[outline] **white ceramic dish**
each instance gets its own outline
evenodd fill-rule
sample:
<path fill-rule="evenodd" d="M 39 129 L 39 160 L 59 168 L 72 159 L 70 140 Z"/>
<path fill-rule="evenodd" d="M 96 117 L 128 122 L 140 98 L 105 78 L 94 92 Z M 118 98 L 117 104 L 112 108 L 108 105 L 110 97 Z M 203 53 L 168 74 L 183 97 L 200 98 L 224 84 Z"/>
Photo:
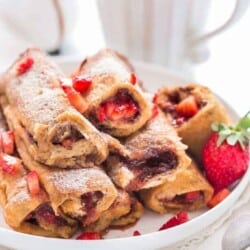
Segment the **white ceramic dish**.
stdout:
<path fill-rule="evenodd" d="M 8 228 L 4 221 L 0 211 L 0 244 L 12 248 L 22 250 L 43 250 L 41 249 L 52 250 L 58 249 L 62 250 L 71 249 L 77 250 L 89 249 L 93 250 L 100 249 L 120 249 L 157 249 L 167 247 L 193 235 L 217 221 L 224 214 L 236 203 L 239 197 L 247 185 L 250 173 L 250 169 L 242 179 L 238 185 L 233 191 L 221 204 L 210 210 L 200 210 L 195 212 L 189 213 L 191 220 L 185 224 L 163 231 L 157 231 L 162 224 L 173 215 L 159 215 L 147 210 L 144 215 L 134 227 L 124 230 L 113 230 L 108 233 L 104 240 L 94 241 L 86 241 L 55 239 L 33 236 L 26 234 L 18 233 Z M 163 68 L 142 63 L 135 63 L 137 73 L 144 82 L 147 89 L 152 92 L 161 86 L 166 85 L 184 84 L 188 82 L 175 74 L 167 71 Z M 79 64 L 79 60 L 60 60 L 59 63 L 66 73 L 70 72 Z M 229 105 L 225 104 L 232 118 L 237 120 L 237 115 Z M 144 235 L 135 237 L 131 237 L 134 230 L 138 230 Z"/>

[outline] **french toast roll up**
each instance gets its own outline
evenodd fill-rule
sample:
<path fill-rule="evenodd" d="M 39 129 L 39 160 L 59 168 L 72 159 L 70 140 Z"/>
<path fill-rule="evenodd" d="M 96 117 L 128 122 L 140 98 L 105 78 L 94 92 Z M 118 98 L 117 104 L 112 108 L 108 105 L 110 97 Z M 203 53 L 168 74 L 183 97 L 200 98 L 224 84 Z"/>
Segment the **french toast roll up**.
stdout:
<path fill-rule="evenodd" d="M 153 118 L 140 130 L 125 139 L 123 145 L 124 149 L 123 151 L 127 151 L 126 154 L 122 154 L 122 150 L 110 154 L 105 163 L 107 172 L 116 185 L 128 191 L 135 191 L 160 185 L 169 179 L 175 179 L 177 173 L 190 164 L 190 159 L 185 152 L 186 146 L 182 144 L 174 129 L 169 125 L 167 120 L 161 112 Z"/>
<path fill-rule="evenodd" d="M 128 194 L 128 193 L 122 190 L 119 190 L 117 197 L 113 203 L 110 207 L 110 208 L 103 212 L 99 219 L 93 223 L 82 229 L 87 232 L 98 232 L 105 233 L 110 229 L 113 227 L 118 227 L 116 228 L 132 225 L 141 217 L 144 211 L 144 209 L 142 205 L 132 194 Z"/>
<path fill-rule="evenodd" d="M 156 96 L 156 103 L 165 114 L 176 129 L 178 134 L 182 139 L 183 143 L 188 146 L 188 151 L 194 156 L 197 161 L 201 161 L 201 154 L 204 144 L 208 139 L 212 132 L 211 127 L 212 123 L 216 122 L 221 123 L 228 123 L 229 119 L 226 111 L 222 104 L 219 101 L 207 87 L 196 84 L 189 84 L 185 86 L 169 87 L 165 87 L 159 90 Z"/>
<path fill-rule="evenodd" d="M 35 235 L 51 237 L 56 237 L 69 238 L 75 233 L 78 227 L 77 221 L 65 216 L 61 213 L 55 214 L 46 193 L 41 186 L 40 189 L 36 194 L 31 193 L 28 186 L 28 172 L 21 163 L 21 159 L 14 156 L 10 156 L 2 152 L 0 154 L 0 203 L 2 207 L 4 219 L 9 226 L 15 230 L 21 232 Z M 0 133 L 7 130 L 6 125 L 0 110 Z M 15 163 L 15 167 L 10 165 Z"/>
<path fill-rule="evenodd" d="M 18 120 L 25 132 L 22 138 L 30 154 L 36 160 L 50 166 L 54 166 L 64 168 L 68 168 L 72 167 L 77 168 L 91 166 L 92 162 L 99 164 L 107 158 L 108 151 L 107 147 L 98 130 L 72 106 L 60 86 L 61 79 L 65 77 L 59 69 L 38 49 L 28 49 L 23 53 L 7 71 L 3 75 L 0 81 L 4 83 L 5 92 L 9 106 L 10 106 L 14 115 Z"/>
<path fill-rule="evenodd" d="M 65 215 L 78 220 L 85 226 L 95 221 L 101 216 L 102 212 L 106 210 L 111 206 L 117 195 L 117 190 L 109 178 L 101 168 L 97 167 L 77 169 L 67 169 L 49 168 L 39 163 L 34 161 L 27 151 L 27 150 L 21 140 L 17 136 L 16 140 L 18 149 L 23 161 L 30 170 L 34 170 L 38 173 L 41 182 L 47 192 L 52 206 L 55 211 L 62 211 Z"/>
<path fill-rule="evenodd" d="M 156 212 L 163 214 L 168 212 L 186 210 L 196 210 L 206 206 L 211 199 L 213 195 L 214 191 L 213 187 L 212 187 L 201 173 L 196 163 L 192 161 L 188 168 L 184 169 L 178 173 L 175 180 L 170 180 L 159 186 L 153 188 L 142 190 L 139 193 L 141 199 L 146 206 L 150 209 Z"/>
<path fill-rule="evenodd" d="M 136 79 L 134 75 L 131 71 L 131 66 L 115 52 L 109 49 L 105 49 L 92 56 L 84 60 L 75 74 L 75 77 L 91 79 L 92 83 L 90 89 L 83 94 L 84 97 L 87 103 L 87 108 L 84 114 L 97 128 L 114 136 L 119 137 L 127 136 L 142 127 L 151 116 L 151 111 L 142 91 L 138 84 L 136 84 Z"/>

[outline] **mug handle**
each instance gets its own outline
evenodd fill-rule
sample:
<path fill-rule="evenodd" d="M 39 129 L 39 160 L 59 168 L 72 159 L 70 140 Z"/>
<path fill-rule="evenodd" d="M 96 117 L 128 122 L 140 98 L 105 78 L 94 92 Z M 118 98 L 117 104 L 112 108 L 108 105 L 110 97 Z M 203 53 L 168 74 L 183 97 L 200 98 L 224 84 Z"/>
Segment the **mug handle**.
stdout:
<path fill-rule="evenodd" d="M 250 2 L 249 0 L 236 0 L 234 9 L 231 15 L 227 21 L 223 24 L 214 30 L 208 33 L 196 38 L 192 37 L 189 42 L 191 49 L 192 53 L 191 58 L 196 62 L 200 62 L 205 61 L 209 56 L 209 51 L 203 48 L 203 50 L 199 47 L 203 44 L 215 36 L 228 29 L 238 21 L 244 14 L 246 12 Z"/>

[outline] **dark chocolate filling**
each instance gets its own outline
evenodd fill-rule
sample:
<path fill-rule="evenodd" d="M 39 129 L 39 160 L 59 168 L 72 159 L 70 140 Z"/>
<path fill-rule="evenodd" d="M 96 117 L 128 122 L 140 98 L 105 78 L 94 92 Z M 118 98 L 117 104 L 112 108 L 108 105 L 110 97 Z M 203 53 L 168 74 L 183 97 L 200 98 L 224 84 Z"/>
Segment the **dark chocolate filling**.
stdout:
<path fill-rule="evenodd" d="M 67 124 L 63 124 L 57 129 L 56 133 L 53 138 L 52 141 L 53 144 L 58 145 L 56 144 L 61 144 L 64 140 L 69 139 L 73 142 L 75 142 L 79 140 L 84 138 L 84 137 L 73 125 Z"/>
<path fill-rule="evenodd" d="M 150 149 L 145 154 L 143 159 L 133 159 L 125 158 L 121 157 L 121 161 L 132 171 L 137 175 L 137 179 L 141 181 L 143 181 L 147 179 L 156 175 L 164 173 L 177 167 L 178 163 L 178 159 L 176 154 L 173 151 L 169 150 L 160 151 L 157 149 Z"/>

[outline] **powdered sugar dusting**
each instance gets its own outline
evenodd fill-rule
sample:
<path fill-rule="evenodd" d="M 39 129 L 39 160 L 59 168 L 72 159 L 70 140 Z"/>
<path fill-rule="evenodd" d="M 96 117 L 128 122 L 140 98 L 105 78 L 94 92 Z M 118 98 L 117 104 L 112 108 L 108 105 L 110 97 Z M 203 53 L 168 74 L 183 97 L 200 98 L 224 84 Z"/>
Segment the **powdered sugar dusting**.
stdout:
<path fill-rule="evenodd" d="M 123 65 L 118 62 L 117 61 L 117 60 L 111 57 L 107 57 L 107 58 L 100 60 L 97 64 L 93 66 L 90 70 L 91 75 L 100 75 L 105 74 L 110 75 L 114 74 L 118 75 L 121 79 L 122 80 L 129 80 L 130 75 L 129 73 Z"/>
<path fill-rule="evenodd" d="M 16 203 L 23 203 L 25 201 L 30 200 L 30 195 L 27 188 L 27 184 L 25 179 L 24 178 L 20 180 L 20 181 L 14 189 L 16 191 L 15 193 L 10 195 L 9 200 L 9 202 Z"/>
<path fill-rule="evenodd" d="M 93 191 L 93 190 L 97 189 L 101 190 L 108 186 L 113 185 L 110 180 L 108 176 L 100 169 L 96 168 L 89 168 L 85 169 L 75 169 L 61 170 L 55 171 L 51 174 L 49 178 L 53 183 L 54 185 L 58 190 L 59 191 L 64 193 L 79 192 Z"/>

